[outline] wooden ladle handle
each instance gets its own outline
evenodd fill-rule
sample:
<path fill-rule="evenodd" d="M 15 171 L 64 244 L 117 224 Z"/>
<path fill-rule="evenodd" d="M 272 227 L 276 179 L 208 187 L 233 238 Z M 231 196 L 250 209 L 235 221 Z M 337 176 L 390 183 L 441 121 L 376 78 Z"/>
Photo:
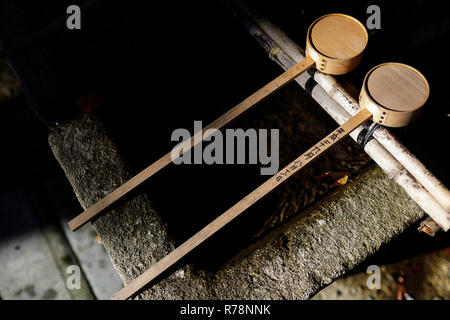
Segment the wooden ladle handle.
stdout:
<path fill-rule="evenodd" d="M 199 142 L 209 136 L 204 133 L 210 129 L 219 129 L 221 128 L 242 114 L 292 81 L 301 74 L 314 66 L 315 61 L 307 57 L 250 96 L 197 133 L 182 145 L 183 152 L 188 151 Z M 87 209 L 68 223 L 70 230 L 75 231 L 130 192 L 140 185 L 164 167 L 171 163 L 172 159 L 171 151 L 116 189 L 99 201 Z"/>

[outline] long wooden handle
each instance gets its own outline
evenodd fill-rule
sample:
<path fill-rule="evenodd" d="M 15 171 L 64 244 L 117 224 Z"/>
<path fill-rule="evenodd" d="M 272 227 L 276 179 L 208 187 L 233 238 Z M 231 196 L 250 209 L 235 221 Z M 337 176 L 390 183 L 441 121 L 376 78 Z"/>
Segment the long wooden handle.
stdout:
<path fill-rule="evenodd" d="M 224 114 L 197 133 L 189 140 L 185 141 L 182 146 L 183 153 L 189 150 L 205 138 L 209 135 L 204 135 L 205 131 L 209 129 L 219 129 L 252 107 L 280 89 L 287 84 L 292 81 L 302 73 L 314 66 L 315 61 L 307 57 L 293 67 L 282 74 Z M 134 189 L 160 170 L 172 162 L 171 151 L 129 180 L 102 199 L 87 209 L 68 223 L 70 230 L 75 231 L 81 227 L 115 202 Z"/>
<path fill-rule="evenodd" d="M 245 197 L 182 244 L 118 292 L 112 299 L 123 300 L 134 296 L 139 292 L 154 279 L 194 249 L 256 202 L 272 191 L 310 162 L 330 148 L 364 122 L 373 116 L 367 109 L 362 109 L 359 113 L 354 116 L 292 162 Z"/>

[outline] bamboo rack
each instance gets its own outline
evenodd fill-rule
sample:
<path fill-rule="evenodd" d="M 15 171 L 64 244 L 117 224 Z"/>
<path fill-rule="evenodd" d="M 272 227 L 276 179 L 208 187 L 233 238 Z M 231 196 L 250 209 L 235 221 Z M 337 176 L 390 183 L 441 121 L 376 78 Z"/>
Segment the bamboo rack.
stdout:
<path fill-rule="evenodd" d="M 369 141 L 365 146 L 364 150 L 386 173 L 388 177 L 398 183 L 415 202 L 446 232 L 450 227 L 450 191 L 386 128 L 380 127 L 373 134 L 374 139 Z M 252 12 L 240 2 L 236 2 L 233 8 L 236 15 L 244 24 L 249 32 L 269 54 L 271 58 L 284 69 L 289 69 L 295 62 L 304 58 L 304 51 L 282 31 L 267 20 Z M 343 123 L 360 110 L 358 103 L 352 95 L 332 76 L 316 72 L 312 76 L 307 73 L 301 75 L 295 80 L 305 89 L 308 82 L 307 90 L 325 111 L 339 124 Z M 358 135 L 365 127 L 361 126 L 349 135 L 357 142 Z M 313 79 L 317 85 L 311 86 Z M 227 5 L 232 5 L 230 1 Z"/>

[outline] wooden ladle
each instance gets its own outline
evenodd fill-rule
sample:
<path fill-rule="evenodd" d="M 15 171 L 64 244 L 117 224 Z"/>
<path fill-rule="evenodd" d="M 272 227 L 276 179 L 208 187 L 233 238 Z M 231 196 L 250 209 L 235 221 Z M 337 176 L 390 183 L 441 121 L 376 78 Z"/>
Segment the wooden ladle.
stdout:
<path fill-rule="evenodd" d="M 369 71 L 364 80 L 360 96 L 361 111 L 347 121 L 297 158 L 284 168 L 198 232 L 117 293 L 112 299 L 127 299 L 137 294 L 154 279 L 194 249 L 260 199 L 272 191 L 297 172 L 330 148 L 371 117 L 374 122 L 387 126 L 394 127 L 405 126 L 416 116 L 429 97 L 429 86 L 425 77 L 417 70 L 409 66 L 398 63 L 386 63 L 375 67 Z"/>
<path fill-rule="evenodd" d="M 350 72 L 358 65 L 368 41 L 368 35 L 364 26 L 357 20 L 347 15 L 341 14 L 330 14 L 322 17 L 313 22 L 308 31 L 306 49 L 306 58 L 263 87 L 204 128 L 180 146 L 183 151 L 180 156 L 201 141 L 209 136 L 210 129 L 219 129 L 275 92 L 315 65 L 317 69 L 322 72 L 336 75 Z M 68 225 L 71 230 L 75 231 L 141 184 L 172 161 L 172 156 L 171 151 L 155 162 L 70 221 Z"/>

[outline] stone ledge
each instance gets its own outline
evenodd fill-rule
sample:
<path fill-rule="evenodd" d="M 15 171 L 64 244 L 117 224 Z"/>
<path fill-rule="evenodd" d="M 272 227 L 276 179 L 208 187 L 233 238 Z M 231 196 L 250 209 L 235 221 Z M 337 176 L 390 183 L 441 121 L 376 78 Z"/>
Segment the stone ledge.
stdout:
<path fill-rule="evenodd" d="M 207 273 L 187 265 L 139 296 L 144 299 L 306 299 L 358 264 L 375 251 L 425 214 L 393 181 L 392 183 L 378 167 L 374 166 L 334 194 L 327 197 L 280 229 L 271 233 L 250 248 L 245 250 L 215 274 Z M 132 174 L 98 119 L 93 114 L 85 114 L 79 118 L 52 130 L 49 137 L 49 142 L 55 156 L 64 170 L 82 206 L 86 208 L 130 178 Z M 174 241 L 169 237 L 164 219 L 156 213 L 145 194 L 138 194 L 95 221 L 94 225 L 113 263 L 124 283 L 128 283 L 174 248 Z"/>

